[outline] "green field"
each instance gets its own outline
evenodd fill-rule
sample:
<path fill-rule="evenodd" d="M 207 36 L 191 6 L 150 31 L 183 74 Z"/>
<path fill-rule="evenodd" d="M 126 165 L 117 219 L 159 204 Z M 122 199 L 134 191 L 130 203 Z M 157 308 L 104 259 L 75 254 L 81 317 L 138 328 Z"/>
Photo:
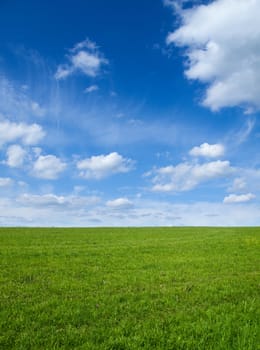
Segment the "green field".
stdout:
<path fill-rule="evenodd" d="M 255 350 L 260 349 L 260 228 L 142 228 L 58 229 L 0 228 L 0 257 L 1 261 L 0 282 L 0 349 L 89 349 L 93 350 L 112 349 L 116 350 L 131 349 L 192 349 Z"/>

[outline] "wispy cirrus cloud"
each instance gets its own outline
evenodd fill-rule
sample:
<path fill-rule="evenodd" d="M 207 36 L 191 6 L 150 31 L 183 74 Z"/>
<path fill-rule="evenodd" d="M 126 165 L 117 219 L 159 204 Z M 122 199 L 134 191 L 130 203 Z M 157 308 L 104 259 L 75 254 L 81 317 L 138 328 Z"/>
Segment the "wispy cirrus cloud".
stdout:
<path fill-rule="evenodd" d="M 63 196 L 50 193 L 41 195 L 25 193 L 21 195 L 16 199 L 17 202 L 26 206 L 32 206 L 49 208 L 50 207 L 59 207 L 62 209 L 67 208 L 65 207 L 82 208 L 88 205 L 95 205 L 100 202 L 100 198 L 96 196 L 90 196 L 88 197 L 72 195 Z"/>
<path fill-rule="evenodd" d="M 8 79 L 4 76 L 0 76 L 0 113 L 13 116 L 18 119 L 19 118 L 28 119 L 28 117 L 42 117 L 46 115 L 47 111 L 45 107 L 43 106 L 31 96 L 28 90 L 30 88 L 26 85 L 19 85 Z"/>
<path fill-rule="evenodd" d="M 101 71 L 102 67 L 108 64 L 108 61 L 100 51 L 97 45 L 93 42 L 88 39 L 76 44 L 69 52 L 67 55 L 67 63 L 59 65 L 55 74 L 55 78 L 58 80 L 66 79 L 69 76 L 77 72 L 81 72 L 80 73 L 90 77 L 96 77 Z"/>
<path fill-rule="evenodd" d="M 234 147 L 238 146 L 247 141 L 250 137 L 250 135 L 251 135 L 256 123 L 255 119 L 251 118 L 247 118 L 243 125 L 237 130 L 232 130 L 227 136 L 227 142 Z"/>
<path fill-rule="evenodd" d="M 98 85 L 91 85 L 84 90 L 85 93 L 89 93 L 94 92 L 99 90 L 99 89 Z"/>
<path fill-rule="evenodd" d="M 192 3 L 192 5 L 196 5 L 197 4 L 202 3 L 203 0 L 163 0 L 164 7 L 165 6 L 172 8 L 175 13 L 182 13 L 184 7 L 188 4 Z"/>

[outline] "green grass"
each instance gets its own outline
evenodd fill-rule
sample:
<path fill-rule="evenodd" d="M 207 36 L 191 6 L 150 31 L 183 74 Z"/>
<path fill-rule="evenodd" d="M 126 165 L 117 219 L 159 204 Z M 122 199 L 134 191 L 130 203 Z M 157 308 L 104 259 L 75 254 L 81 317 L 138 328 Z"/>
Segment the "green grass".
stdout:
<path fill-rule="evenodd" d="M 177 349 L 207 350 L 216 349 L 231 350 L 260 349 L 260 228 L 142 228 L 52 229 L 0 228 L 0 284 L 0 349 L 89 349 L 93 350 L 154 349 L 172 350 Z"/>

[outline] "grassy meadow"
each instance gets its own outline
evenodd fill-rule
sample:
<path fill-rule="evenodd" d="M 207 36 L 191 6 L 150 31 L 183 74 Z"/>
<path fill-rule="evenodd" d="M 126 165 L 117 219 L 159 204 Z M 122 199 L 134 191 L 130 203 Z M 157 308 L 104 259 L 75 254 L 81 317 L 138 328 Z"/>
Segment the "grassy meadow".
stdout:
<path fill-rule="evenodd" d="M 42 349 L 47 350 L 62 349 L 121 350 L 125 349 L 204 350 L 216 349 L 231 350 L 260 349 L 260 228 L 93 228 L 83 229 L 69 228 L 65 229 L 47 228 L 0 228 L 0 349 Z"/>

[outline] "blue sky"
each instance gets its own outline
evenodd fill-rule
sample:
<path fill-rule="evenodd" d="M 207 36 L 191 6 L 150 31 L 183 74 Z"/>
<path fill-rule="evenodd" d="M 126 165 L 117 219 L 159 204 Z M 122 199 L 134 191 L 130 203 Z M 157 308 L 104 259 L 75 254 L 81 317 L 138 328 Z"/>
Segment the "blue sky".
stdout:
<path fill-rule="evenodd" d="M 170 0 L 109 1 L 102 0 L 88 1 L 76 0 L 71 4 L 61 1 L 15 1 L 1 1 L 0 9 L 0 225 L 45 226 L 117 226 L 172 225 L 260 225 L 260 158 L 259 154 L 260 134 L 259 116 L 260 102 L 260 47 L 259 2 L 255 0 L 178 1 Z"/>

